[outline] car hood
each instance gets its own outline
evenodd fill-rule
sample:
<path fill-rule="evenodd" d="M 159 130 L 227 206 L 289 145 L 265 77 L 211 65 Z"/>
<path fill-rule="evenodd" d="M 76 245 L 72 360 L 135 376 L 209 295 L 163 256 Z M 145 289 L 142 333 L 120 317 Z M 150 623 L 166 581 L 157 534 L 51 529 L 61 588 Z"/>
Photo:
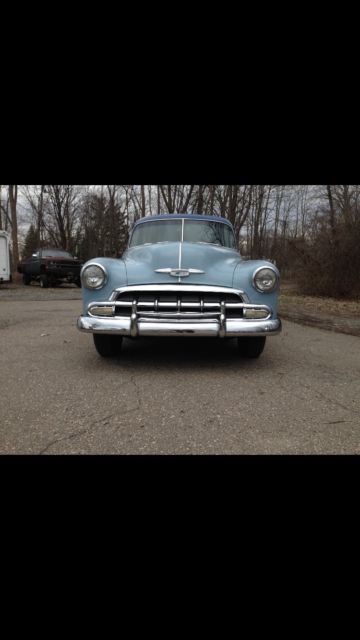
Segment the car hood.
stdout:
<path fill-rule="evenodd" d="M 169 242 L 146 245 L 142 245 L 128 249 L 123 258 L 126 268 L 128 285 L 167 283 L 168 284 L 181 282 L 185 284 L 200 284 L 224 286 L 232 287 L 234 271 L 240 260 L 239 254 L 234 250 L 215 245 L 184 242 Z M 205 272 L 180 278 L 172 276 L 166 273 L 157 273 L 158 269 L 179 269 L 194 269 Z"/>
<path fill-rule="evenodd" d="M 41 261 L 48 263 L 53 263 L 62 265 L 62 264 L 81 267 L 84 264 L 83 261 L 77 260 L 73 258 L 59 257 L 50 257 L 46 256 L 46 257 L 41 258 Z"/>

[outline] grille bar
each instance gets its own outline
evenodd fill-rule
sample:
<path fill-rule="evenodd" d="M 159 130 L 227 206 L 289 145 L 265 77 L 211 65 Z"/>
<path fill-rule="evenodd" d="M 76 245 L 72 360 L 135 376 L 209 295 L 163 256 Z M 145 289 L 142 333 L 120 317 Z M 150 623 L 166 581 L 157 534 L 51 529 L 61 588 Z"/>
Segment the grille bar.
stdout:
<path fill-rule="evenodd" d="M 205 312 L 201 313 L 191 312 L 168 312 L 164 311 L 160 313 L 158 312 L 146 311 L 137 313 L 142 317 L 146 317 L 157 318 L 159 319 L 163 317 L 166 318 L 178 318 L 176 319 L 185 318 L 203 318 L 201 317 L 210 318 L 219 318 L 219 312 Z"/>
<path fill-rule="evenodd" d="M 181 308 L 198 309 L 201 311 L 205 309 L 215 308 L 219 310 L 221 309 L 221 302 L 217 302 L 207 303 L 202 300 L 198 303 L 192 302 L 185 302 L 181 300 L 177 302 L 160 302 L 157 299 L 153 302 L 137 301 L 137 309 L 153 308 L 156 311 L 160 309 L 169 307 L 174 308 L 178 308 L 180 303 Z M 114 303 L 116 307 L 132 308 L 132 302 L 128 301 L 117 301 Z M 226 309 L 236 309 L 244 307 L 243 303 L 225 303 Z"/>

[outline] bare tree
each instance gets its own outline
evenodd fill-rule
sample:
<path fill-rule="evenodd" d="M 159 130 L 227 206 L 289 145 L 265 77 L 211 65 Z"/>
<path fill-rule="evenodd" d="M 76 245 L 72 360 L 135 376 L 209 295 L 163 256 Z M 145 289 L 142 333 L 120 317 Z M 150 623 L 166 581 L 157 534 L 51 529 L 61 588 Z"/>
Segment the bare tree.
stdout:
<path fill-rule="evenodd" d="M 192 196 L 194 195 L 194 189 L 195 185 L 158 185 L 158 193 L 159 213 L 161 208 L 161 196 L 164 203 L 167 213 L 186 213 L 191 205 Z M 197 208 L 197 199 L 195 198 L 192 203 L 192 209 Z"/>
<path fill-rule="evenodd" d="M 194 189 L 194 185 L 190 185 L 186 193 L 183 189 L 182 196 L 183 194 L 183 196 L 179 204 L 179 212 L 182 213 L 186 213 L 188 209 L 193 193 Z"/>
<path fill-rule="evenodd" d="M 47 193 L 46 205 L 44 211 L 43 224 L 52 242 L 57 246 L 61 247 L 62 249 L 72 251 L 78 218 L 79 208 L 79 190 L 73 185 L 45 185 Z"/>
<path fill-rule="evenodd" d="M 21 189 L 30 207 L 33 214 L 33 220 L 36 230 L 38 247 L 41 247 L 44 240 L 44 195 L 48 193 L 44 185 L 32 185 L 30 186 L 26 185 Z"/>
<path fill-rule="evenodd" d="M 9 190 L 5 185 L 6 198 L 4 201 L 2 198 L 2 186 L 0 189 L 0 229 L 7 231 L 11 226 L 11 221 L 9 207 Z"/>

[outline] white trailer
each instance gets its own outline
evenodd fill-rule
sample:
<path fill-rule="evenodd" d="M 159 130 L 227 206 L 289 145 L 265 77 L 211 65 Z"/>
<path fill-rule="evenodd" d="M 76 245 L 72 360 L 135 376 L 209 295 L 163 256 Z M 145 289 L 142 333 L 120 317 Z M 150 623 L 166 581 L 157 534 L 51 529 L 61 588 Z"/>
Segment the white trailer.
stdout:
<path fill-rule="evenodd" d="M 0 230 L 0 284 L 4 282 L 11 282 L 10 256 L 10 238 L 8 233 L 4 231 Z"/>

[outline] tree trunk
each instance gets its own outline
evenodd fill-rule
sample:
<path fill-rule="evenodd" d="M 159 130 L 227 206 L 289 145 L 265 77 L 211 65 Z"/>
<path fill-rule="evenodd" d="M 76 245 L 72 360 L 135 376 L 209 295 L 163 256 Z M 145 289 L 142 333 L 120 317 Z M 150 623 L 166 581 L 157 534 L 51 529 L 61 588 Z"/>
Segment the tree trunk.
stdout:
<path fill-rule="evenodd" d="M 335 211 L 332 193 L 331 189 L 331 185 L 327 185 L 327 194 L 329 203 L 330 211 L 330 224 L 332 237 L 334 242 L 335 242 L 336 238 L 335 219 Z"/>
<path fill-rule="evenodd" d="M 151 217 L 152 215 L 152 186 L 150 185 L 148 185 L 148 189 L 149 207 L 149 213 Z"/>
<path fill-rule="evenodd" d="M 194 189 L 194 185 L 190 185 L 190 187 L 186 197 L 184 205 L 182 206 L 181 213 L 187 213 L 187 211 L 190 201 Z"/>
<path fill-rule="evenodd" d="M 41 188 L 39 202 L 39 208 L 37 214 L 37 228 L 38 248 L 42 247 L 41 241 L 42 243 L 42 239 L 43 217 L 43 201 L 44 189 L 45 185 L 41 185 Z"/>
<path fill-rule="evenodd" d="M 145 185 L 141 185 L 141 217 L 145 217 L 146 215 L 146 206 L 145 189 Z"/>
<path fill-rule="evenodd" d="M 18 237 L 17 212 L 17 185 L 9 185 L 9 195 L 11 215 L 12 242 L 12 258 L 13 266 L 12 264 L 13 271 L 15 274 L 19 260 Z"/>
<path fill-rule="evenodd" d="M 204 200 L 204 185 L 199 185 L 198 198 L 197 209 L 197 213 L 201 215 L 203 214 Z"/>

